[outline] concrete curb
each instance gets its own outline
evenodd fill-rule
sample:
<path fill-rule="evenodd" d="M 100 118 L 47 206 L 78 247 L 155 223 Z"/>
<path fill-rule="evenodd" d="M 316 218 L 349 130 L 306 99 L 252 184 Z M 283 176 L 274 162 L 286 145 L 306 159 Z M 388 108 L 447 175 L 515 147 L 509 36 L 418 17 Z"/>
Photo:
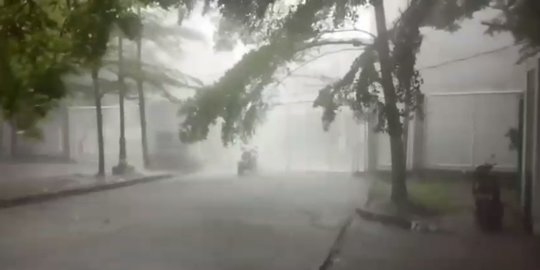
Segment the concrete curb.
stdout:
<path fill-rule="evenodd" d="M 128 187 L 133 185 L 152 182 L 167 179 L 173 177 L 173 174 L 159 174 L 161 175 L 144 176 L 130 180 L 119 182 L 108 183 L 99 185 L 95 185 L 50 192 L 29 195 L 10 199 L 0 199 L 0 209 L 2 209 L 48 201 L 72 196 L 81 195 L 96 192 L 110 190 L 124 187 Z"/>
<path fill-rule="evenodd" d="M 393 226 L 398 228 L 415 232 L 424 233 L 452 234 L 452 232 L 448 230 L 440 228 L 434 224 L 429 223 L 424 221 L 417 221 L 409 219 L 402 217 L 368 211 L 357 207 L 356 212 L 362 219 L 369 221 L 379 222 L 380 224 Z"/>
<path fill-rule="evenodd" d="M 318 270 L 327 270 L 331 269 L 336 259 L 339 255 L 348 230 L 350 227 L 354 219 L 354 214 L 351 214 L 345 221 L 341 227 L 327 255 L 322 263 L 318 268 Z"/>

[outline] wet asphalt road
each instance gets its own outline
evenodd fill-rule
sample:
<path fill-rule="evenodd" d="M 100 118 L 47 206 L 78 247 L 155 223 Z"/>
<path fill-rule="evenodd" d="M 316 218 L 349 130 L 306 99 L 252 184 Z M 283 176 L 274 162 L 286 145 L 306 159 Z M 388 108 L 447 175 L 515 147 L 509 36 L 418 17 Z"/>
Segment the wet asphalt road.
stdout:
<path fill-rule="evenodd" d="M 286 270 L 317 269 L 327 254 L 342 224 L 358 205 L 363 202 L 365 187 L 364 182 L 344 174 L 313 174 L 253 176 L 238 178 L 233 175 L 202 175 L 176 178 L 169 180 L 56 200 L 45 203 L 0 210 L 0 257 L 1 269 L 10 270 L 35 269 L 43 270 L 76 269 L 109 270 L 113 269 L 148 270 L 174 269 L 201 270 L 227 269 L 234 270 L 275 269 Z"/>

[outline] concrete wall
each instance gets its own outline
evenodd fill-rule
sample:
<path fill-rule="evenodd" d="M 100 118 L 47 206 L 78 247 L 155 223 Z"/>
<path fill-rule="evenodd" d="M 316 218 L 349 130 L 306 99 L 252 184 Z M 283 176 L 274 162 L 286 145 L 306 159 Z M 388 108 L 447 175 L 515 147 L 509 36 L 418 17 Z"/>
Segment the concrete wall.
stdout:
<path fill-rule="evenodd" d="M 35 138 L 27 136 L 20 132 L 14 132 L 10 124 L 6 122 L 2 123 L 2 126 L 0 140 L 1 151 L 0 156 L 4 158 L 29 158 L 41 156 L 61 159 L 66 157 L 64 141 L 64 132 L 63 113 L 60 109 L 51 111 L 47 117 L 39 121 L 37 125 L 41 132 L 42 138 Z"/>

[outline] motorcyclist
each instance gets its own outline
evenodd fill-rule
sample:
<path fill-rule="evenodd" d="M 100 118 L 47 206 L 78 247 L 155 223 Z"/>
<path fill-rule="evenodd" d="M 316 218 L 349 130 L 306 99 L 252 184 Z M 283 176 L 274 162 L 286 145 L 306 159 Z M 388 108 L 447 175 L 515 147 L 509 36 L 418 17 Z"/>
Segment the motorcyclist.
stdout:
<path fill-rule="evenodd" d="M 242 175 L 245 170 L 253 171 L 256 169 L 257 165 L 257 152 L 256 148 L 249 149 L 247 148 L 243 148 L 242 150 L 241 159 L 238 165 L 238 173 Z"/>
<path fill-rule="evenodd" d="M 243 149 L 242 153 L 241 158 L 243 161 L 247 161 L 251 158 L 251 154 L 249 150 L 245 149 Z"/>
<path fill-rule="evenodd" d="M 475 201 L 475 210 L 476 220 L 482 229 L 495 230 L 499 230 L 502 224 L 503 206 L 500 197 L 500 187 L 496 178 L 491 174 L 494 164 L 488 164 L 481 165 L 476 168 L 474 176 L 473 189 L 473 194 Z"/>

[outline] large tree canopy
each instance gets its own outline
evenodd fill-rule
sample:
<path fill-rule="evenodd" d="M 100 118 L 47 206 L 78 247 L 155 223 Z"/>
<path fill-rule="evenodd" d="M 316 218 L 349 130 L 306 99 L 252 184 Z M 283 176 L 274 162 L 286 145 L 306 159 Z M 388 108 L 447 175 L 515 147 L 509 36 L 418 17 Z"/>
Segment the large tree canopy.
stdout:
<path fill-rule="evenodd" d="M 69 54 L 70 44 L 69 40 L 65 39 L 62 30 L 62 17 L 67 8 L 60 6 L 53 7 L 52 1 L 43 1 L 39 4 L 32 1 L 4 1 L 0 10 L 0 63 L 0 100 L 2 111 L 2 117 L 13 120 L 23 129 L 28 129 L 36 119 L 44 116 L 57 100 L 65 95 L 66 91 L 61 79 L 61 75 L 70 70 L 71 59 Z"/>
<path fill-rule="evenodd" d="M 166 8 L 183 4 L 191 9 L 192 0 L 25 0 L 2 0 L 0 4 L 0 61 L 0 97 L 1 117 L 10 121 L 22 130 L 33 129 L 37 121 L 43 117 L 58 101 L 66 96 L 67 91 L 62 78 L 67 73 L 75 71 L 75 67 L 99 67 L 101 59 L 106 53 L 113 28 L 118 27 L 128 38 L 135 38 L 140 32 L 142 20 L 134 13 L 133 6 L 137 4 L 148 5 L 156 5 Z"/>
<path fill-rule="evenodd" d="M 185 117 L 180 130 L 180 138 L 187 143 L 205 139 L 209 131 L 209 126 L 221 122 L 223 142 L 227 144 L 236 140 L 249 138 L 253 134 L 255 126 L 267 107 L 262 91 L 272 87 L 272 83 L 276 81 L 274 75 L 282 71 L 288 62 L 302 60 L 306 50 L 313 47 L 331 44 L 349 44 L 353 46 L 362 46 L 366 48 L 353 62 L 349 71 L 343 78 L 322 89 L 314 105 L 324 107 L 323 121 L 325 128 L 331 123 L 339 107 L 345 105 L 350 106 L 359 116 L 375 108 L 380 116 L 379 127 L 385 129 L 385 104 L 381 97 L 378 55 L 376 49 L 377 37 L 370 42 L 358 39 L 337 41 L 323 39 L 325 33 L 350 29 L 360 14 L 359 8 L 368 4 L 372 1 L 360 0 L 316 0 L 298 1 L 293 5 L 286 5 L 281 1 L 265 1 L 249 0 L 241 1 L 211 0 L 206 3 L 219 3 L 226 23 L 235 27 L 228 27 L 225 32 L 227 36 L 232 36 L 231 30 L 239 31 L 238 37 L 256 36 L 257 48 L 248 53 L 215 84 L 199 92 L 196 96 L 185 103 L 180 112 Z M 416 98 L 420 90 L 421 80 L 419 72 L 415 69 L 416 55 L 422 41 L 420 27 L 433 27 L 450 31 L 457 29 L 460 20 L 470 16 L 476 11 L 487 6 L 490 0 L 451 0 L 445 1 L 413 0 L 396 21 L 390 32 L 392 47 L 392 59 L 398 102 L 413 107 L 417 105 Z"/>
<path fill-rule="evenodd" d="M 488 33 L 494 33 L 502 31 L 510 31 L 514 36 L 516 43 L 522 45 L 521 50 L 521 58 L 518 60 L 521 61 L 539 53 L 540 53 L 540 1 L 534 0 L 512 0 L 510 1 L 496 1 L 496 3 L 492 6 L 502 11 L 501 15 L 489 22 L 484 23 L 489 26 Z"/>

